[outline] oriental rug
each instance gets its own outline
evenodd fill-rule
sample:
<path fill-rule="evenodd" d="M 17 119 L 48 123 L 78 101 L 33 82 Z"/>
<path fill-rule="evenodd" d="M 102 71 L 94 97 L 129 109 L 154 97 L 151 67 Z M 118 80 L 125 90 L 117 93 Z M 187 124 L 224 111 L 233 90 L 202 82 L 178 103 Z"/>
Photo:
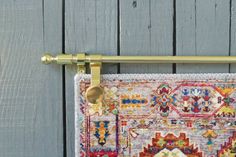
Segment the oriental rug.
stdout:
<path fill-rule="evenodd" d="M 85 100 L 85 93 L 90 84 L 90 75 L 77 75 L 75 78 L 75 150 L 76 157 L 175 157 L 236 157 L 236 74 L 116 74 L 110 75 L 102 75 L 102 81 L 101 85 L 104 89 L 104 97 L 101 108 L 96 108 L 96 105 L 90 104 Z"/>

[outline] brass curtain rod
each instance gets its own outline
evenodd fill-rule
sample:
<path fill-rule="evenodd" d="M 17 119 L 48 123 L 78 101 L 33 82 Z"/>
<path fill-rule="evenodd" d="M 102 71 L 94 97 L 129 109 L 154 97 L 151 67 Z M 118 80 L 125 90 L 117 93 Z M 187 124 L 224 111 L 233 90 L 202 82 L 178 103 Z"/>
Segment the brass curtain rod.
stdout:
<path fill-rule="evenodd" d="M 236 63 L 236 56 L 118 56 L 98 55 L 88 54 L 82 53 L 78 53 L 80 54 L 61 54 L 54 56 L 53 56 L 49 54 L 45 54 L 41 59 L 42 62 L 46 64 L 54 63 L 61 64 L 75 64 L 83 62 L 86 63 L 96 62 L 109 63 Z"/>
<path fill-rule="evenodd" d="M 80 53 L 78 54 L 60 54 L 56 56 L 53 56 L 49 54 L 45 54 L 41 59 L 42 62 L 46 64 L 54 63 L 66 65 L 67 64 L 76 64 L 78 68 L 78 73 L 86 73 L 85 63 L 89 63 L 90 64 L 91 74 L 91 81 L 90 86 L 86 91 L 86 97 L 87 101 L 93 104 L 96 104 L 100 99 L 104 92 L 104 89 L 100 86 L 101 78 L 101 71 L 102 63 L 236 63 L 236 56 L 112 56 L 102 55 L 96 54 L 98 55 L 90 54 Z"/>

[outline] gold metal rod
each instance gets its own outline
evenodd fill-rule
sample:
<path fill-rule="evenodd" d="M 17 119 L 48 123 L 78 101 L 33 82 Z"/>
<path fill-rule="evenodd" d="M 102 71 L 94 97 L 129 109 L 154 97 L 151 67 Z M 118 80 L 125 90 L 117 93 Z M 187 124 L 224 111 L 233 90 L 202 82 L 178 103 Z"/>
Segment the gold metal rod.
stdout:
<path fill-rule="evenodd" d="M 102 62 L 105 63 L 236 63 L 236 56 L 102 56 Z M 88 55 L 86 58 L 87 59 Z"/>
<path fill-rule="evenodd" d="M 61 54 L 54 57 L 53 56 L 49 54 L 45 54 L 41 59 L 42 62 L 46 64 L 52 63 L 63 64 L 74 64 L 83 62 L 86 63 L 96 62 L 109 63 L 236 63 L 236 56 L 115 56 L 99 55 L 99 57 L 96 57 L 96 55 L 87 55 L 80 53 L 82 54 Z"/>

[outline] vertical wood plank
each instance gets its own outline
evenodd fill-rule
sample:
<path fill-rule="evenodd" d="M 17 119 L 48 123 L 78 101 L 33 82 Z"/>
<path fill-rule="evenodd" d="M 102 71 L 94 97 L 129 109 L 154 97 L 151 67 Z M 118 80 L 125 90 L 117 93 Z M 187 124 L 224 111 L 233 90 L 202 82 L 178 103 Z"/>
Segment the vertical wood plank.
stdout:
<path fill-rule="evenodd" d="M 0 7 L 0 45 L 1 49 L 0 56 L 0 141 L 0 157 L 7 157 L 62 157 L 63 155 L 62 119 L 61 70 L 58 66 L 46 66 L 41 64 L 40 58 L 45 51 L 56 52 L 61 49 L 61 1 L 55 0 L 36 1 L 20 0 L 2 0 Z"/>
<path fill-rule="evenodd" d="M 91 54 L 97 53 L 104 54 L 113 55 L 117 55 L 117 0 L 67 0 L 65 6 L 65 48 L 66 52 L 72 53 L 85 52 Z M 74 76 L 76 73 L 76 69 L 68 66 L 66 68 L 66 97 L 67 119 L 67 157 L 74 157 L 74 138 L 74 86 Z M 117 64 L 111 64 L 109 65 L 103 66 L 103 73 L 117 73 Z"/>
<path fill-rule="evenodd" d="M 172 56 L 173 48 L 173 0 L 120 0 L 120 55 L 168 55 Z M 172 65 L 170 64 L 121 64 L 120 69 L 122 73 L 149 73 L 153 72 L 168 73 L 172 73 Z"/>
<path fill-rule="evenodd" d="M 231 6 L 230 10 L 231 9 L 230 11 L 231 15 L 230 13 L 231 17 L 230 15 L 231 20 L 230 31 L 231 35 L 230 36 L 230 55 L 235 56 L 236 56 L 236 1 L 232 0 L 231 1 Z M 236 71 L 236 64 L 231 64 L 230 67 L 230 71 L 231 73 L 235 73 Z"/>
<path fill-rule="evenodd" d="M 176 54 L 179 55 L 209 55 L 229 56 L 229 11 L 230 0 L 176 0 Z M 229 68 L 228 64 L 177 64 L 177 72 L 180 73 L 213 72 L 229 72 Z"/>

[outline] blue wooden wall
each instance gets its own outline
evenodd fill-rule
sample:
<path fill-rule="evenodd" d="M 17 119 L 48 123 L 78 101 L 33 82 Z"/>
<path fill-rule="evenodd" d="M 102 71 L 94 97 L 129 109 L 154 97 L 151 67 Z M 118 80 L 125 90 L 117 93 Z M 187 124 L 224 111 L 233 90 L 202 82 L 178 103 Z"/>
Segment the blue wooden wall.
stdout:
<path fill-rule="evenodd" d="M 0 157 L 74 157 L 74 99 L 73 78 L 76 72 L 75 67 L 69 66 L 64 68 L 56 65 L 45 66 L 40 63 L 40 58 L 46 50 L 54 54 L 61 52 L 76 53 L 80 52 L 99 53 L 113 55 L 220 55 L 225 56 L 236 55 L 236 0 L 0 0 Z M 181 64 L 151 64 L 145 65 L 110 64 L 104 66 L 103 73 L 194 73 L 205 72 L 209 73 L 222 72 L 236 72 L 236 66 L 232 64 L 217 65 L 193 64 L 189 65 Z"/>

